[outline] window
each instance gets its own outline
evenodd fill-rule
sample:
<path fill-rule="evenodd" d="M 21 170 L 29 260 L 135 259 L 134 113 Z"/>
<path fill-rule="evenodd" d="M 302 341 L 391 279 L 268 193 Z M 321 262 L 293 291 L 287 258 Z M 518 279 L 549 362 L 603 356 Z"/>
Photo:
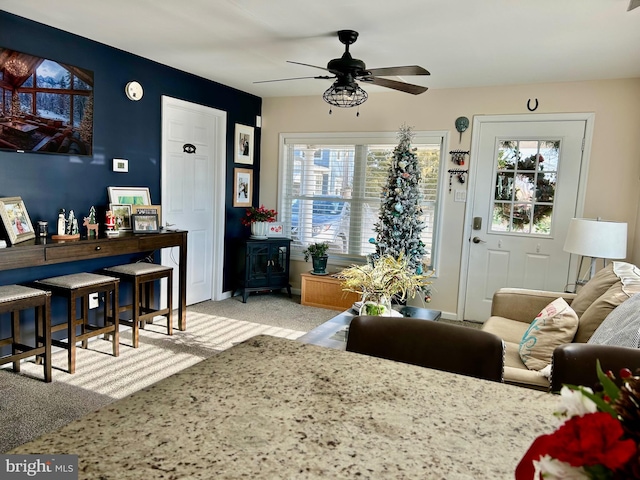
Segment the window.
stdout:
<path fill-rule="evenodd" d="M 381 191 L 387 180 L 389 167 L 397 142 L 396 133 L 372 134 L 281 134 L 280 193 L 278 209 L 279 221 L 283 222 L 292 239 L 292 255 L 300 254 L 308 244 L 326 241 L 330 246 L 329 252 L 333 261 L 342 259 L 346 263 L 362 261 L 364 256 L 375 251 L 375 245 L 370 241 L 377 237 L 373 227 L 378 220 Z M 416 132 L 412 143 L 422 166 L 422 205 L 425 227 L 421 234 L 428 253 L 422 260 L 434 269 L 436 253 L 441 164 L 443 159 L 444 132 Z"/>
<path fill-rule="evenodd" d="M 495 193 L 493 203 L 493 215 L 491 227 L 492 232 L 529 234 L 550 236 L 551 232 L 551 222 L 554 204 L 560 145 L 559 140 L 501 140 L 499 144 L 496 166 Z"/>

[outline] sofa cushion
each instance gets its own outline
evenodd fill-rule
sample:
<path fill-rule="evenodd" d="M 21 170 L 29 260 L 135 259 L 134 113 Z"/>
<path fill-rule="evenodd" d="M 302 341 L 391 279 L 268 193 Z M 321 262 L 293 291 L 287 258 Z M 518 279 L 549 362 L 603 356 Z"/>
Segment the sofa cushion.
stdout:
<path fill-rule="evenodd" d="M 482 326 L 482 330 L 496 335 L 503 339 L 503 341 L 519 344 L 524 334 L 529 327 L 530 323 L 526 323 L 498 316 L 491 316 Z"/>
<path fill-rule="evenodd" d="M 571 303 L 572 308 L 580 318 L 590 305 L 602 295 L 613 285 L 620 280 L 613 270 L 613 263 L 609 263 L 607 266 L 600 270 L 583 286 L 577 291 L 576 296 Z"/>
<path fill-rule="evenodd" d="M 640 294 L 636 294 L 617 307 L 607 316 L 588 341 L 589 344 L 610 345 L 627 347 L 632 348 L 640 348 Z"/>
<path fill-rule="evenodd" d="M 633 295 L 640 292 L 640 270 L 634 265 L 623 262 L 612 262 L 614 273 L 618 279 L 611 287 L 591 304 L 581 316 L 574 342 L 581 343 L 586 343 L 607 316 L 617 307 L 627 300 Z"/>
<path fill-rule="evenodd" d="M 558 346 L 572 341 L 578 327 L 578 316 L 564 299 L 560 297 L 547 305 L 534 319 L 520 341 L 519 348 L 519 354 L 524 364 L 531 370 L 541 370 L 550 364 L 554 348 Z"/>
<path fill-rule="evenodd" d="M 529 370 L 522 361 L 519 354 L 519 343 L 505 342 L 504 377 L 504 381 L 508 383 L 529 386 L 543 387 L 543 389 L 549 388 L 549 379 L 536 370 Z"/>

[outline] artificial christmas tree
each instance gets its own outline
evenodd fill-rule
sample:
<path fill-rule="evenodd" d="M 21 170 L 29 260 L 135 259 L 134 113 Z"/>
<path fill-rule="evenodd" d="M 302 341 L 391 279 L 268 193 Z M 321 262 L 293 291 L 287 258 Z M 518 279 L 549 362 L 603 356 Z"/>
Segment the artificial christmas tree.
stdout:
<path fill-rule="evenodd" d="M 395 147 L 389 169 L 387 182 L 382 191 L 382 198 L 379 215 L 379 219 L 374 228 L 377 234 L 376 245 L 376 256 L 389 255 L 398 259 L 402 254 L 407 260 L 407 268 L 418 274 L 423 274 L 422 258 L 426 253 L 425 246 L 421 238 L 421 233 L 424 227 L 420 190 L 421 172 L 418 158 L 411 146 L 413 135 L 410 127 L 403 125 L 398 132 L 399 144 Z"/>

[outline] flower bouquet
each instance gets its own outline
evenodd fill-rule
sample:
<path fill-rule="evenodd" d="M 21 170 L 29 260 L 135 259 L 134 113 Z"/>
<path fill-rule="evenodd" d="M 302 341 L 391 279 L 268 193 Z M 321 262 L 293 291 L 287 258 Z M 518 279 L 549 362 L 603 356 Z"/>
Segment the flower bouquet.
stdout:
<path fill-rule="evenodd" d="M 640 478 L 640 457 L 638 447 L 640 443 L 640 376 L 634 376 L 630 370 L 624 369 L 619 373 L 623 383 L 620 389 L 614 382 L 615 378 L 611 372 L 603 373 L 598 361 L 597 372 L 600 383 L 598 392 L 583 386 L 563 386 L 560 393 L 561 403 L 556 415 L 565 419 L 555 432 L 536 438 L 516 469 L 516 480 L 563 479 L 627 479 Z"/>
<path fill-rule="evenodd" d="M 263 204 L 258 208 L 252 206 L 246 209 L 246 215 L 241 219 L 241 223 L 245 226 L 249 226 L 255 222 L 273 222 L 276 220 L 277 212 L 272 209 L 266 209 Z"/>

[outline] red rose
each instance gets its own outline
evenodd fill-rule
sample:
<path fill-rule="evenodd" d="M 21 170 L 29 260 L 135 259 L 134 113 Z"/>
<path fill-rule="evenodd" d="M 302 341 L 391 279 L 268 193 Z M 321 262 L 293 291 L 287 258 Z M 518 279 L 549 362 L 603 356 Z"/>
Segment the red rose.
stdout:
<path fill-rule="evenodd" d="M 603 412 L 596 412 L 580 416 L 575 416 L 570 418 L 553 433 L 547 440 L 547 453 L 552 457 L 576 467 L 602 465 L 612 470 L 620 469 L 635 453 L 637 448 L 633 440 L 622 440 L 623 430 L 620 422 L 607 413 Z"/>

